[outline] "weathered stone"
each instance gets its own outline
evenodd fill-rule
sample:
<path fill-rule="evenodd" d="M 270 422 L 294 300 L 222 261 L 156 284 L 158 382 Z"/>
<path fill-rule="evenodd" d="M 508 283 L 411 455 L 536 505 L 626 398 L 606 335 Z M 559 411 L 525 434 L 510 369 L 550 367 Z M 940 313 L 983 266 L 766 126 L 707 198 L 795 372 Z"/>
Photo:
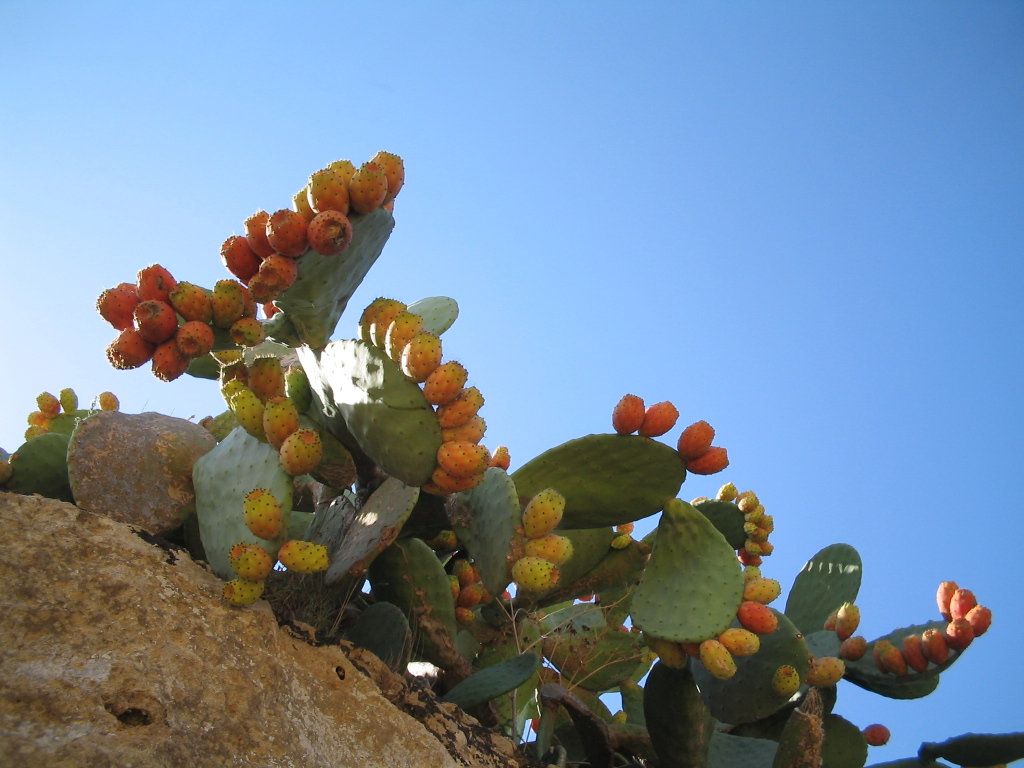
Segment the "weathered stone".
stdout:
<path fill-rule="evenodd" d="M 180 550 L 119 522 L 49 499 L 0 492 L 0 602 L 5 607 L 0 629 L 0 765 L 39 768 L 250 766 L 272 767 L 411 766 L 517 766 L 512 744 L 392 673 L 371 654 L 351 650 L 355 666 L 342 646 L 313 646 L 298 633 L 281 628 L 264 600 L 248 608 L 232 608 L 219 599 L 223 583 Z M 377 678 L 405 711 L 394 706 L 382 693 Z"/>
<path fill-rule="evenodd" d="M 185 420 L 156 413 L 126 414 L 115 411 L 102 411 L 81 422 L 72 437 L 68 452 L 68 471 L 76 505 L 83 509 L 143 528 L 155 534 L 164 534 L 181 525 L 185 518 L 195 512 L 195 494 L 192 482 L 192 467 L 196 460 L 216 446 L 215 437 L 203 427 Z"/>

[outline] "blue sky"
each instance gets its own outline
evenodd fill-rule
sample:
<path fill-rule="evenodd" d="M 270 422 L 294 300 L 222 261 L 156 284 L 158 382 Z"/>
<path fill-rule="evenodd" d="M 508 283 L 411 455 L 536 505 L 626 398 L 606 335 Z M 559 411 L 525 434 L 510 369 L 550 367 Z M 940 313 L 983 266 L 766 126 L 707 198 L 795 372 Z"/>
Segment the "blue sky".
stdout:
<path fill-rule="evenodd" d="M 164 384 L 145 371 L 115 372 L 102 353 L 115 334 L 92 310 L 96 295 L 157 261 L 179 278 L 207 285 L 225 277 L 218 246 L 255 210 L 285 208 L 310 173 L 343 156 L 361 163 L 382 148 L 405 157 L 408 181 L 396 204 L 396 230 L 335 336 L 350 336 L 359 309 L 379 294 L 410 301 L 440 293 L 458 299 L 463 315 L 445 337 L 446 358 L 461 360 L 487 399 L 488 444 L 509 446 L 514 466 L 569 438 L 610 429 L 610 408 L 626 392 L 679 406 L 682 425 L 708 419 L 733 460 L 725 474 L 686 481 L 683 498 L 711 493 L 725 480 L 756 490 L 776 520 L 776 551 L 764 571 L 787 585 L 812 553 L 835 540 L 854 544 L 864 557 L 863 628 L 870 639 L 903 625 L 937 618 L 933 589 L 946 578 L 971 588 L 995 614 L 994 624 L 926 700 L 893 703 L 843 684 L 837 711 L 860 726 L 883 721 L 894 735 L 868 762 L 911 756 L 920 742 L 964 732 L 1019 730 L 1021 604 L 1015 560 L 1024 531 L 1015 499 L 1020 477 L 1024 316 L 1024 8 L 1018 3 L 463 3 L 459 4 L 35 3 L 0 6 L 0 296 L 8 313 L 0 447 L 16 449 L 38 392 L 73 386 L 83 400 L 112 389 L 127 410 L 202 417 L 223 407 L 212 384 L 191 379 Z"/>

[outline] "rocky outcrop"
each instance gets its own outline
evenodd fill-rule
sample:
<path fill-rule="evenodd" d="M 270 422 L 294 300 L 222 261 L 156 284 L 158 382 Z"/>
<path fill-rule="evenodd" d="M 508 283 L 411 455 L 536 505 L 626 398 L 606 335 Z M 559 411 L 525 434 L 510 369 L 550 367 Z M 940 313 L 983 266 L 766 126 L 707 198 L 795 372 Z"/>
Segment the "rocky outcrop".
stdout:
<path fill-rule="evenodd" d="M 220 601 L 222 582 L 183 552 L 140 530 L 62 502 L 0 492 L 0 671 L 0 765 L 46 768 L 248 766 L 275 767 L 410 766 L 518 766 L 512 744 L 388 669 L 370 654 L 341 646 L 318 646 L 300 632 L 280 627 L 266 602 L 239 610 Z"/>

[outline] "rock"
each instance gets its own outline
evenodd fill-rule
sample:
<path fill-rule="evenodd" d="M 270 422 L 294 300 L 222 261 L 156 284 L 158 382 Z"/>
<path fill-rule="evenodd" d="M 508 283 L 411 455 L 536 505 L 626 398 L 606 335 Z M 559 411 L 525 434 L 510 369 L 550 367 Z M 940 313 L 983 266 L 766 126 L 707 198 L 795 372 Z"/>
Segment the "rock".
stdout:
<path fill-rule="evenodd" d="M 250 766 L 319 768 L 354 766 L 457 768 L 463 766 L 518 766 L 512 744 L 423 690 L 416 691 L 369 653 L 350 650 L 355 666 L 342 646 L 313 646 L 301 634 L 281 628 L 264 600 L 248 608 L 233 608 L 220 600 L 222 582 L 173 545 L 111 519 L 55 500 L 0 492 L 0 599 L 5 609 L 0 628 L 0 662 L 5 680 L 0 690 L 0 765 L 39 768 Z M 394 706 L 383 694 L 377 678 L 403 709 Z"/>

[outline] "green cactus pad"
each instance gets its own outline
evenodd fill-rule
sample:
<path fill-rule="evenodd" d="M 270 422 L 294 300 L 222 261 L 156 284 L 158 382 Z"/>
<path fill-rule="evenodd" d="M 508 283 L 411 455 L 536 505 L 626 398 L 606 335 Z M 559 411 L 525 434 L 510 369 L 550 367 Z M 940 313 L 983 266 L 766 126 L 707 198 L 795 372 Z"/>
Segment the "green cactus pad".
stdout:
<path fill-rule="evenodd" d="M 745 657 L 734 657 L 738 671 L 731 679 L 722 681 L 714 677 L 697 661 L 691 664 L 697 684 L 711 713 L 719 720 L 731 724 L 750 723 L 768 716 L 787 703 L 789 697 L 780 696 L 772 689 L 772 677 L 781 665 L 792 665 L 801 679 L 805 678 L 810 668 L 809 653 L 806 642 L 793 623 L 775 609 L 771 609 L 778 620 L 778 627 L 772 634 L 760 636 L 761 645 L 758 653 Z M 741 626 L 735 620 L 732 626 Z"/>
<path fill-rule="evenodd" d="M 452 528 L 476 564 L 485 588 L 493 595 L 500 595 L 511 581 L 510 566 L 516 547 L 521 546 L 516 529 L 521 523 L 521 513 L 514 483 L 502 469 L 493 467 L 487 470 L 482 481 L 473 489 L 456 495 L 449 511 Z"/>
<path fill-rule="evenodd" d="M 461 708 L 467 710 L 508 693 L 530 680 L 536 673 L 540 666 L 540 658 L 532 652 L 526 652 L 481 670 L 457 684 L 444 695 L 441 699 L 455 704 Z"/>
<path fill-rule="evenodd" d="M 329 544 L 330 564 L 324 578 L 325 585 L 332 585 L 347 574 L 357 577 L 362 575 L 375 557 L 395 540 L 412 511 L 419 495 L 419 488 L 411 487 L 392 477 L 385 480 L 353 516 L 344 531 L 336 531 L 342 535 L 333 537 Z"/>
<path fill-rule="evenodd" d="M 407 619 L 401 609 L 389 602 L 379 602 L 367 607 L 352 626 L 345 632 L 345 639 L 357 646 L 372 652 L 397 674 L 404 674 L 411 657 L 412 635 Z"/>
<path fill-rule="evenodd" d="M 557 489 L 567 500 L 561 526 L 568 529 L 613 526 L 635 521 L 659 512 L 668 500 L 676 495 L 686 475 L 684 464 L 677 451 L 659 442 L 634 435 L 595 434 L 573 440 L 551 449 L 528 462 L 512 475 L 523 503 L 542 489 L 550 487 Z"/>
<path fill-rule="evenodd" d="M 708 757 L 707 768 L 771 768 L 778 748 L 778 742 L 766 739 L 734 736 L 723 732 L 715 732 L 712 738 Z"/>
<path fill-rule="evenodd" d="M 522 616 L 514 624 L 510 624 L 506 631 L 483 646 L 474 662 L 474 667 L 479 670 L 484 670 L 528 652 L 539 656 L 541 652 L 542 631 L 538 622 L 530 616 Z M 495 700 L 493 706 L 501 724 L 509 728 L 534 699 L 541 680 L 541 671 L 538 667 L 532 675 L 516 688 Z"/>
<path fill-rule="evenodd" d="M 557 668 L 569 687 L 601 692 L 617 686 L 619 680 L 630 677 L 642 663 L 646 648 L 639 633 L 624 632 L 620 628 L 604 626 L 577 629 L 572 626 L 557 629 L 546 635 L 542 646 L 545 657 Z"/>
<path fill-rule="evenodd" d="M 210 353 L 190 361 L 185 373 L 196 378 L 211 380 L 218 380 L 220 375 L 220 365 L 214 357 Z"/>
<path fill-rule="evenodd" d="M 459 308 L 457 303 L 454 299 L 443 296 L 439 296 L 422 299 L 407 306 L 407 311 L 422 317 L 423 321 L 423 332 L 429 333 L 440 336 L 453 325 L 459 314 Z"/>
<path fill-rule="evenodd" d="M 646 725 L 662 768 L 705 768 L 714 731 L 714 719 L 708 711 L 696 686 L 693 675 L 687 668 L 674 669 L 659 661 L 652 669 L 643 690 L 643 707 Z"/>
<path fill-rule="evenodd" d="M 282 311 L 301 341 L 315 348 L 321 348 L 327 344 L 347 306 L 349 300 L 381 253 L 394 226 L 394 220 L 389 211 L 379 209 L 366 215 L 351 217 L 353 236 L 350 246 L 340 254 L 326 257 L 310 249 L 297 260 L 298 275 L 294 284 L 275 299 L 274 304 Z M 292 345 L 284 326 L 284 320 L 279 320 L 272 326 L 268 324 L 267 332 L 279 341 Z"/>
<path fill-rule="evenodd" d="M 835 714 L 825 714 L 822 719 L 825 737 L 821 752 L 821 768 L 864 768 L 868 753 L 868 746 L 860 729 L 854 724 Z"/>
<path fill-rule="evenodd" d="M 711 521 L 714 526 L 720 531 L 732 547 L 737 550 L 743 547 L 747 538 L 747 534 L 744 530 L 744 516 L 735 503 L 715 500 L 704 500 L 693 505 Z"/>
<path fill-rule="evenodd" d="M 622 679 L 619 684 L 619 691 L 622 701 L 622 709 L 626 714 L 628 723 L 640 726 L 646 727 L 646 718 L 643 707 L 643 702 L 645 694 L 645 688 L 632 679 Z"/>
<path fill-rule="evenodd" d="M 81 420 L 99 412 L 92 410 L 73 410 L 75 411 L 61 413 L 51 419 L 47 427 L 50 432 L 62 434 L 70 437 Z"/>
<path fill-rule="evenodd" d="M 962 766 L 985 766 L 1009 763 L 1024 758 L 1024 732 L 1001 734 L 966 734 L 952 738 L 940 743 L 923 743 L 919 751 L 919 759 L 922 763 L 927 760 L 945 759 Z"/>
<path fill-rule="evenodd" d="M 926 624 L 916 625 L 898 629 L 869 643 L 866 653 L 860 660 L 853 662 L 847 661 L 844 679 L 866 690 L 894 699 L 912 699 L 926 696 L 937 688 L 940 674 L 947 669 L 961 656 L 962 652 L 950 651 L 949 658 L 941 665 L 929 664 L 927 669 L 920 673 L 911 671 L 906 675 L 900 676 L 879 671 L 873 660 L 874 645 L 880 640 L 888 640 L 901 650 L 904 637 L 913 634 L 920 635 L 929 628 L 944 632 L 948 624 L 944 621 L 935 621 Z"/>
<path fill-rule="evenodd" d="M 845 544 L 834 544 L 821 550 L 808 561 L 796 578 L 790 591 L 785 610 L 787 617 L 805 634 L 810 634 L 821 629 L 832 612 L 847 602 L 854 603 L 860 588 L 862 572 L 862 561 L 855 547 Z"/>
<path fill-rule="evenodd" d="M 842 643 L 834 631 L 822 629 L 804 636 L 810 652 L 814 657 L 838 656 L 840 648 Z"/>
<path fill-rule="evenodd" d="M 237 428 L 213 449 L 194 463 L 192 478 L 195 490 L 201 540 L 209 563 L 218 577 L 227 580 L 235 577 L 228 561 L 228 552 L 236 543 L 243 542 L 257 544 L 275 556 L 288 535 L 293 496 L 293 478 L 281 468 L 278 451 L 248 434 L 243 428 Z M 282 533 L 278 538 L 270 541 L 258 538 L 246 527 L 244 519 L 244 498 L 254 488 L 265 488 L 281 505 L 284 521 Z"/>
<path fill-rule="evenodd" d="M 654 548 L 641 581 L 634 592 L 631 614 L 634 625 L 658 638 L 679 642 L 694 643 L 718 635 L 728 627 L 742 601 L 744 583 L 741 567 L 731 546 L 709 520 L 691 505 L 676 498 L 667 503 L 658 526 Z"/>
<path fill-rule="evenodd" d="M 627 587 L 602 592 L 598 594 L 598 600 L 609 624 L 618 626 L 623 624 L 631 613 L 633 593 L 636 587 Z"/>
<path fill-rule="evenodd" d="M 12 475 L 5 486 L 7 490 L 23 494 L 36 494 L 73 503 L 74 500 L 69 479 L 67 456 L 70 437 L 68 435 L 53 432 L 38 435 L 27 441 L 10 456 Z"/>
<path fill-rule="evenodd" d="M 356 340 L 343 340 L 330 343 L 320 356 L 320 369 L 331 390 L 334 403 L 343 417 L 348 430 L 365 453 L 381 466 L 384 472 L 411 486 L 420 486 L 428 481 L 436 465 L 436 455 L 441 443 L 440 431 L 434 411 L 417 385 L 405 378 L 398 366 L 381 350 Z M 315 392 L 314 377 L 307 368 L 307 374 Z"/>

